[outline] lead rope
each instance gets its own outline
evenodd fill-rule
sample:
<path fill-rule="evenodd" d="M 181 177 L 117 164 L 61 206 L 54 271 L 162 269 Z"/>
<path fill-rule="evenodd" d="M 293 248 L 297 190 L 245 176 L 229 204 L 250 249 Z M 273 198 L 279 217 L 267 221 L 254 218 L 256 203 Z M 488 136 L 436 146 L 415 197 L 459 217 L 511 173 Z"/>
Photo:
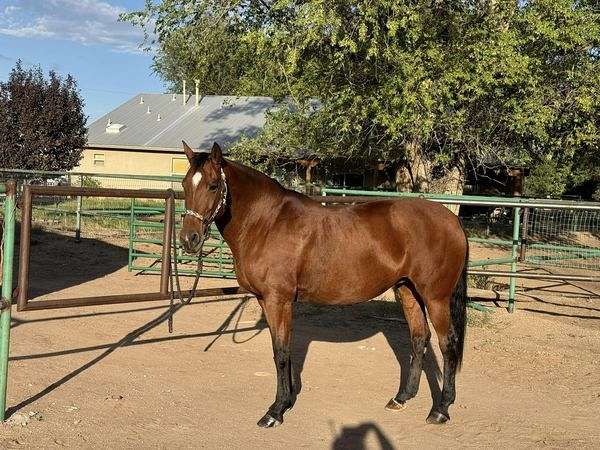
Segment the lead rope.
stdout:
<path fill-rule="evenodd" d="M 189 304 L 195 295 L 196 290 L 202 270 L 202 247 L 198 255 L 196 275 L 192 288 L 187 299 L 183 299 L 183 294 L 181 288 L 179 276 L 177 258 L 178 260 L 177 249 L 176 222 L 176 217 L 175 206 L 172 209 L 172 227 L 171 232 L 173 255 L 173 266 L 169 276 L 170 294 L 170 300 L 168 322 L 168 332 L 173 333 L 173 315 L 175 311 L 174 305 L 175 293 L 174 284 L 175 284 L 180 302 L 180 306 Z M 205 240 L 208 233 L 208 228 L 202 242 Z M 174 194 L 172 191 L 171 195 L 174 205 Z"/>
<path fill-rule="evenodd" d="M 169 276 L 170 294 L 170 300 L 168 322 L 168 330 L 171 334 L 173 330 L 173 315 L 175 311 L 174 300 L 175 295 L 173 279 L 174 277 L 180 303 L 180 307 L 184 305 L 189 304 L 195 295 L 196 290 L 203 267 L 202 252 L 203 245 L 210 233 L 210 225 L 221 210 L 226 206 L 228 189 L 225 174 L 222 168 L 220 169 L 222 182 L 221 189 L 221 194 L 222 198 L 206 223 L 204 234 L 202 238 L 200 250 L 198 254 L 196 277 L 188 298 L 184 300 L 180 284 L 177 262 L 177 253 L 176 218 L 175 207 L 172 208 L 172 228 L 171 232 L 172 238 L 173 260 L 173 266 Z M 185 214 L 193 215 L 204 222 L 203 216 L 192 210 L 186 210 Z M 174 206 L 175 198 L 175 193 L 171 191 L 170 196 Z"/>

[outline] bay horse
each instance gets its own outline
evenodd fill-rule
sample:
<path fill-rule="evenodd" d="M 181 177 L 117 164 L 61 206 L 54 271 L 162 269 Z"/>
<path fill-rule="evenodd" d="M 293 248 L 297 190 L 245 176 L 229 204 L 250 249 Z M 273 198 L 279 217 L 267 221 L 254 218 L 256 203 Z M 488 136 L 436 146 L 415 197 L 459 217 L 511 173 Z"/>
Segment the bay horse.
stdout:
<path fill-rule="evenodd" d="M 427 419 L 428 423 L 440 424 L 449 420 L 449 406 L 455 401 L 455 377 L 462 361 L 466 321 L 466 284 L 468 253 L 467 238 L 459 219 L 443 205 L 420 199 L 379 200 L 357 205 L 327 207 L 303 194 L 284 188 L 277 181 L 254 169 L 224 158 L 220 146 L 215 142 L 210 153 L 196 153 L 183 141 L 183 149 L 191 165 L 182 182 L 186 209 L 179 238 L 185 251 L 192 254 L 200 253 L 210 225 L 214 221 L 233 254 L 237 280 L 241 286 L 256 296 L 265 316 L 271 334 L 277 377 L 276 399 L 257 424 L 262 427 L 272 427 L 283 423 L 283 413 L 294 405 L 295 393 L 292 379 L 291 346 L 293 302 L 298 301 L 326 305 L 348 305 L 367 301 L 392 288 L 407 320 L 412 345 L 410 369 L 407 382 L 387 404 L 386 409 L 394 411 L 405 409 L 407 401 L 417 395 L 425 351 L 431 336 L 426 317 L 427 313 L 437 333 L 443 360 L 443 385 L 441 399 L 435 401 Z"/>

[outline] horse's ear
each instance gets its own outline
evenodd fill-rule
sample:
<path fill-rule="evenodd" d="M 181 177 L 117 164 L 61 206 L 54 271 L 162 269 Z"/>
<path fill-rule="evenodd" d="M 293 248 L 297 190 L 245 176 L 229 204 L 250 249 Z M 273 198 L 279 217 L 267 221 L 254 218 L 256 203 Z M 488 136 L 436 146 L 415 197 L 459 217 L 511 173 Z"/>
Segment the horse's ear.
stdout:
<path fill-rule="evenodd" d="M 186 142 L 182 140 L 183 148 L 184 151 L 190 163 L 193 161 L 195 154 L 193 150 L 188 146 Z"/>
<path fill-rule="evenodd" d="M 220 167 L 222 163 L 222 157 L 223 159 L 221 147 L 215 142 L 214 143 L 211 152 L 210 157 L 213 163 L 218 167 Z"/>

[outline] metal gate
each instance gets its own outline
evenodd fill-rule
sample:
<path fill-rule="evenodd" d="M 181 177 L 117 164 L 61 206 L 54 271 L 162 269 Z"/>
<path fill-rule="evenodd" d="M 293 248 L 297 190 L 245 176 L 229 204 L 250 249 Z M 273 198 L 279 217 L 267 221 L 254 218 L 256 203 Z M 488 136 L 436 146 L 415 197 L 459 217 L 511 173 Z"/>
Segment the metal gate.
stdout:
<path fill-rule="evenodd" d="M 162 249 L 164 230 L 164 219 L 165 207 L 161 205 L 153 206 L 140 205 L 132 198 L 131 203 L 128 260 L 128 271 L 161 272 L 159 263 L 162 257 Z M 204 253 L 200 274 L 205 277 L 235 278 L 233 257 L 229 248 L 213 223 L 210 229 L 209 236 L 203 247 Z M 196 261 L 197 257 L 184 254 L 178 242 L 177 245 L 177 261 L 179 265 L 178 272 L 182 274 L 195 275 L 197 271 Z M 184 212 L 184 208 L 176 206 L 177 218 Z M 177 230 L 181 228 L 181 222 L 177 221 L 175 225 Z"/>

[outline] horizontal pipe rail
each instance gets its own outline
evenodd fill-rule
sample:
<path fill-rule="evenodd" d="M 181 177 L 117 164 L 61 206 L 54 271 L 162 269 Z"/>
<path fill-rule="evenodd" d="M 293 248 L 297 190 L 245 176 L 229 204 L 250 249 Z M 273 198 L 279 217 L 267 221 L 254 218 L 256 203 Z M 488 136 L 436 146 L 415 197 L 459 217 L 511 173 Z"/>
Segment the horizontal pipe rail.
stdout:
<path fill-rule="evenodd" d="M 38 171 L 22 169 L 11 169 L 1 168 L 0 173 L 32 175 L 30 178 L 39 177 L 55 178 L 60 177 L 78 177 L 101 178 L 124 179 L 147 181 L 160 181 L 178 183 L 183 179 L 183 176 L 146 175 L 128 174 L 104 173 L 76 172 L 46 171 Z"/>
<path fill-rule="evenodd" d="M 208 257 L 203 257 L 202 261 L 206 263 L 214 263 L 233 264 L 233 257 L 216 258 Z M 136 259 L 159 259 L 161 256 L 161 254 L 157 253 L 132 252 L 132 256 Z M 185 262 L 193 262 L 197 261 L 197 257 L 191 256 L 178 256 L 178 260 L 185 264 Z"/>
<path fill-rule="evenodd" d="M 468 266 L 471 267 L 481 266 L 496 265 L 500 265 L 514 262 L 514 257 L 506 257 L 504 258 L 492 258 L 480 260 L 475 260 L 469 261 Z"/>
<path fill-rule="evenodd" d="M 581 247 L 565 246 L 549 244 L 537 243 L 531 243 L 527 246 L 534 249 L 543 249 L 554 250 L 562 252 L 568 252 L 585 253 L 596 254 L 600 256 L 600 248 L 585 247 Z"/>
<path fill-rule="evenodd" d="M 170 293 L 152 292 L 154 293 L 122 294 L 91 297 L 41 300 L 29 301 L 21 311 L 26 311 L 51 309 L 90 306 L 140 302 L 166 300 L 170 299 Z M 195 298 L 202 297 L 213 297 L 222 298 L 245 295 L 252 295 L 241 287 L 227 287 L 225 288 L 215 288 L 197 289 L 195 292 Z M 182 296 L 186 297 L 190 295 L 191 291 L 181 291 Z"/>
<path fill-rule="evenodd" d="M 229 278 L 235 278 L 235 273 L 233 269 L 229 270 L 228 271 L 226 267 L 218 270 L 213 270 L 207 271 L 202 273 L 201 276 L 205 278 L 216 278 L 220 277 Z M 132 265 L 131 270 L 147 273 L 152 272 L 156 273 L 160 272 L 160 268 L 155 267 L 151 266 L 144 266 Z M 178 268 L 178 273 L 181 275 L 196 275 L 197 271 L 194 269 L 190 269 Z"/>
<path fill-rule="evenodd" d="M 479 270 L 468 270 L 468 275 L 484 275 L 500 277 L 514 278 L 537 279 L 551 280 L 570 281 L 596 282 L 600 282 L 600 277 L 577 275 L 544 274 L 531 273 L 503 271 Z"/>
<path fill-rule="evenodd" d="M 519 199 L 515 197 L 507 199 L 492 197 L 465 196 L 447 197 L 436 197 L 432 195 L 420 194 L 407 195 L 407 194 L 390 196 L 385 193 L 378 193 L 378 196 L 372 195 L 367 195 L 363 192 L 361 195 L 333 196 L 328 195 L 322 196 L 316 196 L 312 198 L 321 203 L 337 203 L 341 204 L 358 203 L 381 200 L 385 197 L 403 198 L 423 198 L 437 203 L 462 205 L 519 207 L 571 210 L 595 210 L 600 211 L 600 203 L 568 202 L 563 203 L 549 202 L 542 200 Z"/>
<path fill-rule="evenodd" d="M 470 237 L 468 238 L 469 242 L 480 243 L 491 245 L 506 246 L 512 246 L 513 243 L 512 240 L 492 239 L 474 237 Z"/>
<path fill-rule="evenodd" d="M 33 195 L 38 196 L 75 196 L 98 197 L 142 198 L 147 199 L 166 199 L 170 197 L 172 190 L 136 189 L 97 188 L 89 187 L 63 186 L 46 186 L 28 185 L 24 187 Z M 174 192 L 175 199 L 183 199 L 183 193 Z"/>

